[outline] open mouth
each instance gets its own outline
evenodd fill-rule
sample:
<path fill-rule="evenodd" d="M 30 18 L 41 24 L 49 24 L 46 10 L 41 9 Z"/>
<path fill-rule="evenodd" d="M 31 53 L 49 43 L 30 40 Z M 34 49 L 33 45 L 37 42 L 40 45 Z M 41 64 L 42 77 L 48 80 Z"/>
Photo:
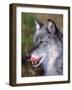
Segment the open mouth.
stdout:
<path fill-rule="evenodd" d="M 40 56 L 32 55 L 29 61 L 30 61 L 32 65 L 35 65 L 39 63 L 42 58 L 42 56 L 38 57 Z"/>

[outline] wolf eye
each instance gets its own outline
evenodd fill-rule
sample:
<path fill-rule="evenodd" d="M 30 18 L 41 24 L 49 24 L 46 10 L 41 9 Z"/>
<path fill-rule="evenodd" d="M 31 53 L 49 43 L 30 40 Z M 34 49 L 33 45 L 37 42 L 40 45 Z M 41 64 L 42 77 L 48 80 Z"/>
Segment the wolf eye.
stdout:
<path fill-rule="evenodd" d="M 38 45 L 40 42 L 40 37 L 35 38 L 35 42 L 34 40 L 35 45 Z"/>

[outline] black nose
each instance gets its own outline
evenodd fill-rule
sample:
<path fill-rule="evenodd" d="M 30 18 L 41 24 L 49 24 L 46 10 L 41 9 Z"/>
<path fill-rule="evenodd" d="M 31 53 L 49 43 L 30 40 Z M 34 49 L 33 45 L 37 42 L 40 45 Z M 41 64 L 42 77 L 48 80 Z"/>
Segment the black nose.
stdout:
<path fill-rule="evenodd" d="M 25 57 L 26 59 L 30 59 L 31 57 L 31 55 L 30 54 L 26 54 Z"/>

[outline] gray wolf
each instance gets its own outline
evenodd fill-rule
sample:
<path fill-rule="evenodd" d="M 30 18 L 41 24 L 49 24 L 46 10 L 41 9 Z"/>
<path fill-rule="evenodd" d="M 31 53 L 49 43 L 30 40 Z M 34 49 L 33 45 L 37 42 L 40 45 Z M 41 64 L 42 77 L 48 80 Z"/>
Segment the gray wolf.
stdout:
<path fill-rule="evenodd" d="M 57 27 L 56 23 L 50 19 L 49 18 L 45 24 L 44 24 L 39 21 L 35 19 L 35 26 L 36 28 L 34 36 L 34 42 L 33 40 L 35 48 L 31 50 L 31 51 L 27 57 L 29 57 L 29 61 L 32 62 L 32 67 L 37 68 L 38 66 L 42 66 L 43 70 L 44 70 L 44 74 L 45 76 L 58 75 L 63 75 L 63 34 Z"/>

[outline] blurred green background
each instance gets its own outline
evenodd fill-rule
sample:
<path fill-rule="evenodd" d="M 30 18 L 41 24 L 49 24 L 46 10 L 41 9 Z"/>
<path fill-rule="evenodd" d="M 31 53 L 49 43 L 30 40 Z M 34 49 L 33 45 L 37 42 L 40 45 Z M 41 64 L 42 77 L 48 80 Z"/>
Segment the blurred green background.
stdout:
<path fill-rule="evenodd" d="M 21 31 L 22 29 L 21 35 L 22 33 L 21 37 L 22 35 L 21 40 L 22 44 L 21 42 L 22 48 L 22 55 L 25 55 L 29 50 L 29 48 L 30 50 L 33 45 L 33 37 L 35 30 L 34 31 L 35 27 L 34 20 L 35 16 L 33 14 L 27 13 L 22 13 L 21 16 L 22 14 L 21 19 L 22 23 L 21 24 L 21 29 L 22 27 Z"/>

